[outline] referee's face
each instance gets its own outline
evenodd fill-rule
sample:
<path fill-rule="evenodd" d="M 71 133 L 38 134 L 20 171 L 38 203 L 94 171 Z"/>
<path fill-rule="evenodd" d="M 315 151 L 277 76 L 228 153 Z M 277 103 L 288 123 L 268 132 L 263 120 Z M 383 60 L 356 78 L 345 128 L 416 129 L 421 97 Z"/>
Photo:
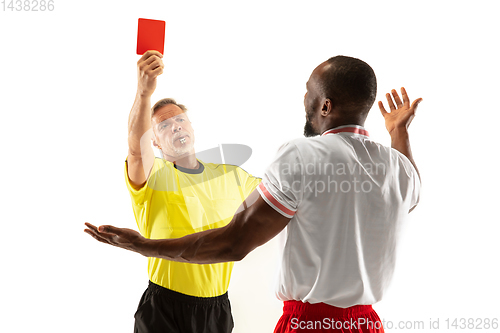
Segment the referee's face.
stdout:
<path fill-rule="evenodd" d="M 156 111 L 152 119 L 152 125 L 155 136 L 155 144 L 165 155 L 175 157 L 194 153 L 194 131 L 190 121 L 185 112 L 183 112 L 177 105 L 169 104 Z"/>

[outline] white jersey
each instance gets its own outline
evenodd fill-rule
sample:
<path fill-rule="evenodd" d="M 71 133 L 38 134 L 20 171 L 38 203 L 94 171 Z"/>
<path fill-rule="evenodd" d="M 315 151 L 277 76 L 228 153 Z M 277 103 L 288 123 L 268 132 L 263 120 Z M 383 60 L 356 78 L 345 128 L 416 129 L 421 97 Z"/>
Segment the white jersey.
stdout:
<path fill-rule="evenodd" d="M 263 199 L 281 214 L 291 218 L 287 228 L 287 236 L 284 248 L 276 296 L 281 300 L 296 300 L 313 303 L 321 302 L 343 308 L 355 305 L 366 305 L 375 303 L 381 299 L 393 275 L 399 230 L 410 209 L 418 203 L 420 188 L 420 181 L 415 169 L 407 157 L 395 150 L 372 141 L 363 127 L 350 124 L 327 131 L 318 137 L 292 140 L 281 147 L 274 162 L 268 167 L 258 190 Z"/>

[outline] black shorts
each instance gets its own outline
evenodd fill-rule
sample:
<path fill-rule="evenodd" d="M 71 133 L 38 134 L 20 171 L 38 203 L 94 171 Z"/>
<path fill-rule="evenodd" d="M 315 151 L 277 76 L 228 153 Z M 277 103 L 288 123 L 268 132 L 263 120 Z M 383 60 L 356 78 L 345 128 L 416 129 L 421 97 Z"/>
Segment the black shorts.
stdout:
<path fill-rule="evenodd" d="M 141 299 L 135 317 L 134 333 L 230 333 L 234 326 L 227 292 L 221 296 L 213 297 L 195 297 L 176 292 L 155 284 L 150 281 L 148 286 Z"/>

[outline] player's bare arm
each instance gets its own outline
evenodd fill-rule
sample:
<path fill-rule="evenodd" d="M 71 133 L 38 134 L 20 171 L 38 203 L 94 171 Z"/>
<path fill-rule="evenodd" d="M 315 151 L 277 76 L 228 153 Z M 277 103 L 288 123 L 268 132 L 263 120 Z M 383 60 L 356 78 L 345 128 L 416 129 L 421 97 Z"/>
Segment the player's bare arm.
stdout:
<path fill-rule="evenodd" d="M 203 264 L 242 260 L 247 254 L 257 247 L 266 243 L 278 234 L 288 223 L 290 219 L 280 214 L 272 208 L 261 198 L 256 189 L 246 200 L 247 209 L 240 207 L 230 223 L 224 227 L 193 234 L 181 238 L 153 240 L 144 238 L 134 230 L 105 225 L 98 228 L 86 222 L 85 232 L 101 242 L 139 253 L 147 257 L 156 257 L 173 261 Z"/>
<path fill-rule="evenodd" d="M 128 127 L 128 145 L 129 147 L 127 160 L 128 174 L 131 184 L 137 187 L 142 187 L 145 183 L 154 163 L 154 152 L 150 145 L 150 141 L 152 132 L 151 117 L 151 97 L 156 87 L 157 81 L 157 77 L 163 73 L 164 66 L 162 60 L 163 55 L 157 51 L 148 51 L 137 61 L 138 85 L 135 100 L 129 116 Z"/>
<path fill-rule="evenodd" d="M 410 100 L 404 87 L 400 89 L 403 98 L 402 102 L 395 88 L 391 92 L 391 94 L 387 93 L 386 96 L 390 110 L 388 113 L 380 100 L 378 104 L 381 112 L 384 117 L 386 127 L 391 137 L 391 147 L 397 150 L 403 154 L 408 158 L 415 168 L 420 179 L 420 175 L 417 167 L 412 155 L 408 132 L 409 126 L 415 115 L 418 106 L 422 99 L 423 98 L 418 98 L 410 104 Z"/>

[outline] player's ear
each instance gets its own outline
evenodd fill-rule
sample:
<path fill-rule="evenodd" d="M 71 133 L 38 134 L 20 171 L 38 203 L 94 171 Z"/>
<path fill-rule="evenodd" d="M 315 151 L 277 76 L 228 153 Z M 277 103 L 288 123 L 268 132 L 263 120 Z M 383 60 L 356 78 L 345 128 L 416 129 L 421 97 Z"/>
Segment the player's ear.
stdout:
<path fill-rule="evenodd" d="M 327 116 L 332 110 L 332 103 L 330 99 L 326 98 L 325 100 L 324 98 L 323 105 L 321 111 L 321 115 L 323 116 Z"/>

